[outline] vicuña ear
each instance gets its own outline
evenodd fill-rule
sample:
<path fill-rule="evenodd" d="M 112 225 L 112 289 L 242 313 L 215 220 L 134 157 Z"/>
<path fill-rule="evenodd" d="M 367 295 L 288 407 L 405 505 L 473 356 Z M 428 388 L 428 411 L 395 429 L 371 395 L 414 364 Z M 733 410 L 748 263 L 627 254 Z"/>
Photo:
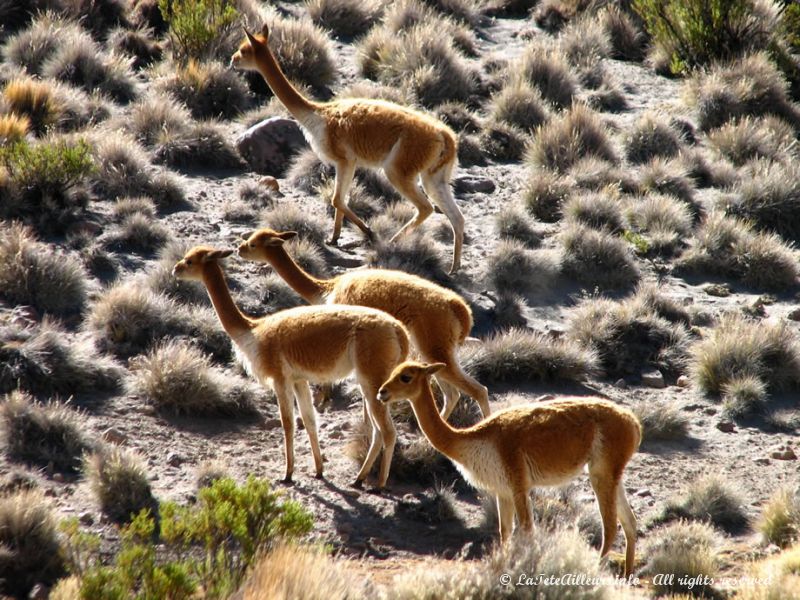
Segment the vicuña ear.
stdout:
<path fill-rule="evenodd" d="M 433 363 L 425 366 L 424 371 L 426 375 L 432 375 L 438 372 L 443 368 L 446 367 L 446 363 Z"/>
<path fill-rule="evenodd" d="M 285 232 L 279 233 L 276 236 L 283 240 L 286 241 L 293 238 L 297 236 L 299 234 L 295 231 L 289 231 Z"/>
<path fill-rule="evenodd" d="M 269 28 L 268 26 L 265 22 L 262 26 L 261 32 L 266 41 L 267 38 L 268 40 L 269 34 Z"/>
<path fill-rule="evenodd" d="M 252 45 L 258 43 L 258 41 L 250 32 L 245 26 L 244 30 L 248 40 L 251 44 Z"/>
<path fill-rule="evenodd" d="M 209 252 L 206 256 L 206 261 L 213 260 L 218 260 L 226 258 L 233 253 L 233 249 L 226 249 L 222 250 L 214 250 Z"/>

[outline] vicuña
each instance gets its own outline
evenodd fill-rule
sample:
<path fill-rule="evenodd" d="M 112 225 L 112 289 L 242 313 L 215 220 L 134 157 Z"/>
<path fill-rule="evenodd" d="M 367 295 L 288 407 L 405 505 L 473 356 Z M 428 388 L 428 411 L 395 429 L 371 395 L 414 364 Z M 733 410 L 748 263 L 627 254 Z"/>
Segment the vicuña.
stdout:
<path fill-rule="evenodd" d="M 234 251 L 198 246 L 190 250 L 173 268 L 173 275 L 180 279 L 201 281 L 205 285 L 221 325 L 232 339 L 237 356 L 247 370 L 261 383 L 272 388 L 277 396 L 280 417 L 284 433 L 286 462 L 285 481 L 291 481 L 294 463 L 294 397 L 297 403 L 311 445 L 317 477 L 323 476 L 323 462 L 318 440 L 317 422 L 309 382 L 329 383 L 345 377 L 354 371 L 366 401 L 366 407 L 372 426 L 371 445 L 354 484 L 360 486 L 368 474 L 382 446 L 384 450 L 379 475 L 378 488 L 385 487 L 396 440 L 396 431 L 387 407 L 376 399 L 378 390 L 395 366 L 407 358 L 409 339 L 404 326 L 390 315 L 371 308 L 351 306 L 318 306 L 293 308 L 260 319 L 243 315 L 231 297 L 220 262 Z"/>
<path fill-rule="evenodd" d="M 413 344 L 425 360 L 446 365 L 436 376 L 444 395 L 443 417 L 447 419 L 456 405 L 461 391 L 473 398 L 479 405 L 484 416 L 490 415 L 487 389 L 464 371 L 457 361 L 457 350 L 469 334 L 473 324 L 471 309 L 458 294 L 417 276 L 398 271 L 378 269 L 353 270 L 331 279 L 318 279 L 302 269 L 291 257 L 284 246 L 284 242 L 297 236 L 295 232 L 277 232 L 266 227 L 254 233 L 239 246 L 239 254 L 244 259 L 269 263 L 282 278 L 301 296 L 311 304 L 325 303 L 367 306 L 384 311 L 395 317 L 407 327 Z"/>
<path fill-rule="evenodd" d="M 382 168 L 392 185 L 416 207 L 416 215 L 405 224 L 391 240 L 420 225 L 433 211 L 432 201 L 449 219 L 454 237 L 451 274 L 460 268 L 464 229 L 464 218 L 453 197 L 450 188 L 450 180 L 457 161 L 457 139 L 453 131 L 440 121 L 421 112 L 386 101 L 366 99 L 341 99 L 328 102 L 315 102 L 302 95 L 285 76 L 268 45 L 269 29 L 265 24 L 260 34 L 254 35 L 246 31 L 247 38 L 231 58 L 232 67 L 260 72 L 273 92 L 302 127 L 313 149 L 322 160 L 334 166 L 336 172 L 335 187 L 331 202 L 335 209 L 334 227 L 330 242 L 337 243 L 345 216 L 369 236 L 370 228 L 348 207 L 347 196 L 357 167 Z M 428 198 L 417 188 L 419 178 Z"/>
<path fill-rule="evenodd" d="M 434 447 L 452 460 L 469 483 L 496 496 L 501 540 L 506 541 L 511 534 L 515 513 L 523 531 L 532 531 L 532 519 L 529 493 L 532 487 L 561 485 L 572 479 L 587 465 L 591 484 L 597 498 L 603 525 L 602 558 L 608 553 L 616 535 L 617 519 L 621 523 L 626 539 L 625 576 L 632 572 L 635 556 L 636 520 L 629 506 L 622 481 L 624 468 L 638 448 L 641 438 L 641 426 L 632 412 L 611 402 L 597 398 L 564 398 L 516 406 L 498 412 L 467 429 L 455 429 L 442 419 L 435 407 L 429 377 L 443 368 L 443 364 L 423 364 L 410 361 L 398 366 L 380 389 L 379 398 L 383 403 L 408 398 L 422 431 Z"/>

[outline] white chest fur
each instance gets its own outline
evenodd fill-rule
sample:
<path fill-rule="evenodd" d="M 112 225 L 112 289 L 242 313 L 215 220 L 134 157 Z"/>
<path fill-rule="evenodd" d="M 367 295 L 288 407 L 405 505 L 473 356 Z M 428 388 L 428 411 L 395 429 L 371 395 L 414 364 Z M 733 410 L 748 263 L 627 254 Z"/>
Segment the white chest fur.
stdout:
<path fill-rule="evenodd" d="M 495 446 L 489 442 L 479 441 L 473 441 L 469 445 L 460 451 L 461 457 L 459 462 L 453 461 L 466 480 L 476 488 L 498 494 L 505 495 L 510 487 L 510 483 L 505 470 Z"/>
<path fill-rule="evenodd" d="M 261 380 L 261 376 L 258 370 L 259 345 L 251 332 L 247 332 L 234 339 L 234 353 L 237 359 L 242 365 L 246 372 L 257 380 Z"/>

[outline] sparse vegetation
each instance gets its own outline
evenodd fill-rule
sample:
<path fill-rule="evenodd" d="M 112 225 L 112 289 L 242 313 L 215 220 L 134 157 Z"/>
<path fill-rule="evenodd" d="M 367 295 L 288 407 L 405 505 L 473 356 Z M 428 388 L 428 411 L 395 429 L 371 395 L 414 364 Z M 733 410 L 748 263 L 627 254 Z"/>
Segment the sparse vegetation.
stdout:
<path fill-rule="evenodd" d="M 649 291 L 647 287 L 638 289 L 637 293 L 619 302 L 602 298 L 587 298 L 572 311 L 568 337 L 576 343 L 587 346 L 596 351 L 603 369 L 610 376 L 622 376 L 638 372 L 647 367 L 656 366 L 668 372 L 675 373 L 681 371 L 685 364 L 689 340 L 686 327 L 673 316 L 674 321 L 662 315 L 648 298 Z"/>
<path fill-rule="evenodd" d="M 744 500 L 736 486 L 717 475 L 709 475 L 697 479 L 688 484 L 682 491 L 668 500 L 659 518 L 660 522 L 682 519 L 693 521 L 703 521 L 730 533 L 739 532 L 747 526 L 748 519 Z"/>
<path fill-rule="evenodd" d="M 665 441 L 673 441 L 678 442 L 683 440 L 687 437 L 689 428 L 689 420 L 679 409 L 669 402 L 657 402 L 644 401 L 636 404 L 633 409 L 642 426 L 642 445 L 647 446 L 650 442 Z"/>
<path fill-rule="evenodd" d="M 618 233 L 624 229 L 625 225 L 621 203 L 616 188 L 610 187 L 599 193 L 588 192 L 573 195 L 564 205 L 563 210 L 565 221 L 584 225 L 595 229 L 607 231 L 611 233 Z"/>
<path fill-rule="evenodd" d="M 684 245 L 684 241 L 691 233 L 694 219 L 692 213 L 687 204 L 673 197 L 656 193 L 650 193 L 641 198 L 634 199 L 628 203 L 626 211 L 627 220 L 630 225 L 632 231 L 643 236 L 652 251 L 662 255 L 671 255 Z"/>
<path fill-rule="evenodd" d="M 510 205 L 500 210 L 495 216 L 494 225 L 495 230 L 500 238 L 516 240 L 530 248 L 536 248 L 541 244 L 542 238 L 541 234 L 536 228 L 536 223 L 527 213 L 523 208 L 517 205 Z"/>
<path fill-rule="evenodd" d="M 553 339 L 534 331 L 519 329 L 511 329 L 487 338 L 483 345 L 477 348 L 466 347 L 461 351 L 463 359 L 461 363 L 474 377 L 485 383 L 505 383 L 509 384 L 534 381 L 550 381 L 565 380 L 578 381 L 598 371 L 598 359 L 593 351 L 567 340 Z"/>
<path fill-rule="evenodd" d="M 796 156 L 794 127 L 783 119 L 773 116 L 754 118 L 746 116 L 740 120 L 728 123 L 707 133 L 709 142 L 720 154 L 734 165 L 740 167 L 755 159 L 767 159 L 771 162 L 787 163 Z"/>
<path fill-rule="evenodd" d="M 0 545 L 3 549 L 0 559 L 0 593 L 8 594 L 14 597 L 25 598 L 36 583 L 48 585 L 52 584 L 65 574 L 65 564 L 54 517 L 42 494 L 36 491 L 21 491 L 0 497 Z"/>
<path fill-rule="evenodd" d="M 656 157 L 671 158 L 677 155 L 680 149 L 680 143 L 678 135 L 671 127 L 655 114 L 647 113 L 637 121 L 634 127 L 626 136 L 625 144 L 626 148 L 626 159 L 633 164 L 643 164 Z"/>
<path fill-rule="evenodd" d="M 633 257 L 632 251 L 623 239 L 606 232 L 595 230 L 579 224 L 570 224 L 561 232 L 561 242 L 564 250 L 563 263 L 563 272 L 574 278 L 582 284 L 591 287 L 596 286 L 615 289 L 629 287 L 640 279 L 640 271 Z"/>
<path fill-rule="evenodd" d="M 793 288 L 797 285 L 798 271 L 796 251 L 784 243 L 777 234 L 758 233 L 745 221 L 725 216 L 719 212 L 709 214 L 698 230 L 690 248 L 681 256 L 676 266 L 685 272 L 731 277 L 757 289 L 780 291 Z"/>
<path fill-rule="evenodd" d="M 695 381 L 703 392 L 714 395 L 722 394 L 728 385 L 735 381 L 748 376 L 757 378 L 771 391 L 794 389 L 800 384 L 800 343 L 791 329 L 784 323 L 754 322 L 734 313 L 723 316 L 708 336 L 693 346 L 691 368 Z"/>
<path fill-rule="evenodd" d="M 549 223 L 555 222 L 561 219 L 563 206 L 572 192 L 571 182 L 564 177 L 548 171 L 537 171 L 531 178 L 524 193 L 523 200 L 528 211 L 540 220 Z"/>
<path fill-rule="evenodd" d="M 782 547 L 786 547 L 800 539 L 800 495 L 797 490 L 787 487 L 782 487 L 776 491 L 763 507 L 760 519 L 757 526 L 765 541 Z"/>
<path fill-rule="evenodd" d="M 764 411 L 768 398 L 767 386 L 761 379 L 752 375 L 746 375 L 732 379 L 722 387 L 723 406 L 726 414 L 732 418 L 739 419 L 759 414 Z"/>
<path fill-rule="evenodd" d="M 337 36 L 347 38 L 357 37 L 367 32 L 380 18 L 383 7 L 380 3 L 373 0 L 365 2 L 354 0 L 310 0 L 307 4 L 308 13 L 314 23 L 329 30 Z"/>
<path fill-rule="evenodd" d="M 646 574 L 669 573 L 674 574 L 674 578 L 665 578 L 653 586 L 658 593 L 674 594 L 679 593 L 690 593 L 694 594 L 711 592 L 710 586 L 702 583 L 704 577 L 715 578 L 719 569 L 718 548 L 720 544 L 719 536 L 711 526 L 704 523 L 679 521 L 662 527 L 650 533 L 641 553 L 648 558 L 642 572 Z M 700 577 L 699 585 L 694 585 L 699 582 L 695 577 Z"/>
<path fill-rule="evenodd" d="M 606 134 L 605 129 L 598 115 L 583 105 L 577 105 L 562 115 L 553 119 L 539 129 L 528 150 L 527 159 L 534 167 L 542 167 L 564 173 L 579 160 L 587 156 L 594 156 L 613 163 L 617 162 L 616 154 Z"/>
<path fill-rule="evenodd" d="M 230 0 L 157 0 L 162 17 L 169 27 L 169 35 L 173 51 L 178 59 L 184 62 L 194 59 L 222 58 L 225 54 L 229 55 L 233 35 L 237 34 L 239 13 L 236 3 Z"/>
<path fill-rule="evenodd" d="M 56 402 L 44 404 L 36 403 L 28 394 L 16 391 L 7 396 L 0 407 L 0 433 L 6 453 L 10 459 L 62 473 L 75 474 L 80 468 L 82 458 L 84 453 L 92 450 L 93 444 L 79 423 L 81 414 L 64 404 Z"/>
<path fill-rule="evenodd" d="M 551 287 L 558 277 L 561 265 L 557 253 L 550 250 L 530 250 L 522 243 L 514 239 L 504 239 L 496 246 L 492 254 L 487 257 L 485 269 L 486 280 L 500 293 L 516 293 L 524 295 L 535 293 L 547 292 Z"/>
<path fill-rule="evenodd" d="M 190 343 L 172 339 L 159 345 L 146 355 L 137 359 L 133 366 L 135 377 L 132 385 L 134 392 L 144 397 L 149 404 L 166 413 L 195 416 L 252 414 L 256 412 L 254 395 L 244 381 L 234 378 L 211 365 L 210 359 Z"/>
<path fill-rule="evenodd" d="M 576 95 L 578 86 L 574 75 L 564 57 L 556 48 L 540 44 L 532 44 L 525 51 L 515 69 L 518 74 L 540 91 L 542 97 L 556 109 L 566 109 L 571 106 Z"/>
<path fill-rule="evenodd" d="M 156 511 L 157 503 L 153 495 L 145 467 L 139 457 L 123 449 L 113 446 L 100 449 L 86 459 L 85 474 L 90 484 L 92 491 L 104 514 L 116 523 L 127 523 L 142 510 Z"/>
<path fill-rule="evenodd" d="M 249 107 L 250 97 L 246 84 L 237 73 L 217 62 L 204 62 L 191 61 L 165 74 L 157 83 L 158 89 L 171 95 L 186 105 L 194 118 L 199 119 L 217 118 L 231 119 L 237 116 Z"/>
<path fill-rule="evenodd" d="M 490 110 L 490 116 L 495 119 L 528 131 L 535 129 L 547 121 L 549 115 L 541 95 L 537 89 L 524 79 L 517 77 L 505 85 L 492 99 L 492 106 Z"/>

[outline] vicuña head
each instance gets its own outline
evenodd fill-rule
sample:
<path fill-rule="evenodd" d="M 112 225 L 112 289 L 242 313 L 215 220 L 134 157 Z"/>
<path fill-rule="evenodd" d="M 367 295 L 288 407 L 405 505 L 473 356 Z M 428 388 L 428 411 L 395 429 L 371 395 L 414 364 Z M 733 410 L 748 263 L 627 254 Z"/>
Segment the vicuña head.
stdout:
<path fill-rule="evenodd" d="M 506 541 L 512 532 L 515 513 L 523 531 L 532 531 L 532 520 L 529 494 L 531 487 L 561 485 L 571 480 L 587 465 L 591 484 L 596 495 L 603 524 L 602 558 L 608 553 L 616 536 L 617 520 L 622 524 L 626 541 L 625 574 L 629 575 L 633 569 L 635 557 L 636 520 L 628 504 L 622 480 L 624 468 L 637 449 L 641 438 L 641 426 L 631 411 L 600 398 L 564 398 L 516 406 L 496 412 L 475 425 L 465 429 L 454 429 L 437 413 L 429 378 L 445 366 L 408 361 L 396 367 L 387 381 L 381 386 L 378 396 L 383 403 L 408 398 L 422 431 L 434 447 L 452 460 L 471 485 L 496 495 L 501 540 Z"/>
<path fill-rule="evenodd" d="M 398 271 L 382 269 L 356 269 L 330 279 L 321 279 L 313 276 L 296 264 L 283 244 L 297 235 L 294 231 L 280 232 L 266 228 L 256 231 L 238 247 L 241 258 L 267 263 L 299 294 L 310 303 L 361 305 L 384 311 L 401 321 L 409 330 L 414 345 L 424 360 L 446 365 L 435 377 L 444 394 L 443 416 L 447 419 L 455 407 L 462 392 L 477 402 L 484 416 L 488 416 L 490 412 L 487 389 L 462 369 L 458 359 L 458 350 L 469 334 L 473 324 L 472 313 L 464 299 L 454 292 L 414 275 Z"/>
<path fill-rule="evenodd" d="M 323 161 L 335 167 L 336 179 L 331 202 L 335 209 L 334 227 L 329 243 L 337 243 L 345 216 L 370 238 L 371 230 L 349 207 L 347 197 L 357 167 L 382 168 L 392 185 L 416 207 L 416 213 L 391 240 L 417 227 L 433 213 L 432 201 L 448 218 L 454 233 L 452 273 L 460 267 L 464 230 L 464 218 L 452 195 L 450 181 L 457 162 L 457 139 L 455 133 L 438 119 L 418 111 L 382 100 L 350 99 L 316 102 L 306 97 L 287 79 L 268 45 L 269 31 L 266 25 L 257 36 L 246 30 L 246 38 L 230 60 L 234 68 L 259 71 L 275 95 L 304 129 L 313 149 Z M 418 188 L 418 181 L 422 184 L 425 194 Z"/>
<path fill-rule="evenodd" d="M 286 465 L 285 480 L 291 481 L 294 463 L 294 405 L 296 400 L 310 442 L 317 476 L 322 477 L 323 462 L 318 440 L 317 422 L 309 382 L 332 383 L 354 372 L 365 397 L 367 414 L 373 431 L 369 450 L 355 482 L 358 486 L 365 480 L 382 447 L 384 451 L 379 474 L 378 487 L 385 486 L 397 435 L 388 410 L 377 399 L 378 388 L 396 365 L 406 358 L 409 348 L 408 333 L 400 322 L 384 312 L 361 306 L 308 306 L 285 310 L 263 318 L 253 318 L 242 313 L 233 301 L 220 262 L 232 254 L 233 250 L 196 245 L 173 268 L 173 275 L 180 279 L 203 281 L 221 324 L 233 341 L 237 356 L 247 370 L 263 385 L 271 387 L 277 396 L 280 417 L 284 433 Z"/>

